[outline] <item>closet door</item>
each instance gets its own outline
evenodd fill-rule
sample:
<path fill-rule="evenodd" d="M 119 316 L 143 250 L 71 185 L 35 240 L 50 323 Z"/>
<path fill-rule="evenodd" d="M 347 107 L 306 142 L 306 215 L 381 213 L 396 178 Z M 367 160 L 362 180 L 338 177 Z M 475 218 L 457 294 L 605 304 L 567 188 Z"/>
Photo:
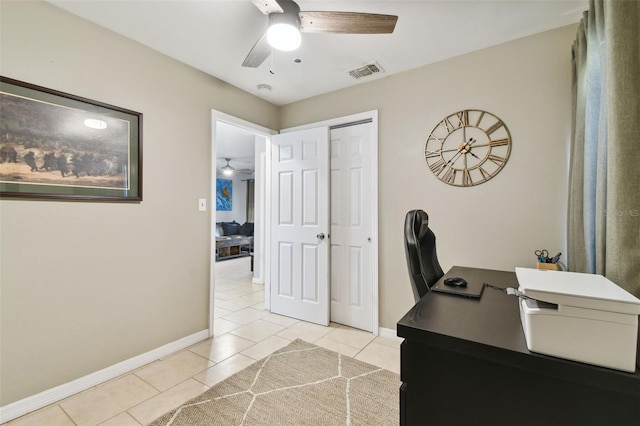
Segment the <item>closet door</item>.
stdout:
<path fill-rule="evenodd" d="M 374 260 L 373 229 L 374 224 L 372 210 L 377 208 L 373 200 L 373 182 L 374 178 L 372 156 L 375 155 L 373 141 L 373 123 L 369 122 L 331 129 L 330 158 L 331 176 L 331 237 L 330 241 L 331 271 L 330 279 L 331 297 L 331 321 L 368 331 L 373 331 L 374 290 L 374 270 L 377 264 Z"/>

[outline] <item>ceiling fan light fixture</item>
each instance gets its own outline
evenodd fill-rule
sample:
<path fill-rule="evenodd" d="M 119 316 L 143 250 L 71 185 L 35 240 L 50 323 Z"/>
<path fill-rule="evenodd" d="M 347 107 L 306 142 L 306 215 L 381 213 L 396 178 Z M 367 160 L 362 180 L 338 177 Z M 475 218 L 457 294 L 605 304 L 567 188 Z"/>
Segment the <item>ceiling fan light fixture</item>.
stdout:
<path fill-rule="evenodd" d="M 269 45 L 276 49 L 283 51 L 292 51 L 298 48 L 301 43 L 301 35 L 299 29 L 293 25 L 288 23 L 277 23 L 270 26 L 267 32 L 267 38 Z"/>
<path fill-rule="evenodd" d="M 229 164 L 230 160 L 230 158 L 225 158 L 226 164 L 225 166 L 221 167 L 221 169 L 220 169 L 223 175 L 228 176 L 232 175 L 235 170 L 236 169 Z"/>
<path fill-rule="evenodd" d="M 276 49 L 284 51 L 291 51 L 296 49 L 301 45 L 300 22 L 300 8 L 294 1 L 278 3 L 284 12 L 280 13 L 269 13 L 269 27 L 267 31 L 267 41 L 270 46 Z"/>

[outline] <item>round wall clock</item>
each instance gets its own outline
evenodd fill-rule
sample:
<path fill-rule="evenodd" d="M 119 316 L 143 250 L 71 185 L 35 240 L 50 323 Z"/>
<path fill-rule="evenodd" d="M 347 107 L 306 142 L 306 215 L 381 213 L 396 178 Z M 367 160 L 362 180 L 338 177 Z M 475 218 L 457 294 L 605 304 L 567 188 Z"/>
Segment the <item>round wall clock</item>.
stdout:
<path fill-rule="evenodd" d="M 465 187 L 478 185 L 487 181 L 500 172 L 505 165 L 509 157 L 511 148 L 511 138 L 508 128 L 500 118 L 488 112 L 479 110 L 463 110 L 454 113 L 444 118 L 435 126 L 429 135 L 425 147 L 425 159 L 430 169 L 437 178 L 450 185 Z"/>

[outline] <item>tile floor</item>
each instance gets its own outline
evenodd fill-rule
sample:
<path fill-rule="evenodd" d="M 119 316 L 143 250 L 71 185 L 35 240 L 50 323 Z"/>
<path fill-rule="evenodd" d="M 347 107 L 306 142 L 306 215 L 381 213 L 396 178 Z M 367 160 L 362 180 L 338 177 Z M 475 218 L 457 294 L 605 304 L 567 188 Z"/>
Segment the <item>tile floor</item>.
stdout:
<path fill-rule="evenodd" d="M 264 309 L 264 286 L 252 284 L 252 276 L 248 257 L 216 263 L 215 325 L 214 337 L 145 366 L 130 373 L 9 422 L 6 426 L 137 426 L 144 425 L 233 374 L 298 338 L 398 373 L 400 366 L 400 341 L 376 337 L 370 333 L 333 323 L 325 327 L 270 313 Z"/>

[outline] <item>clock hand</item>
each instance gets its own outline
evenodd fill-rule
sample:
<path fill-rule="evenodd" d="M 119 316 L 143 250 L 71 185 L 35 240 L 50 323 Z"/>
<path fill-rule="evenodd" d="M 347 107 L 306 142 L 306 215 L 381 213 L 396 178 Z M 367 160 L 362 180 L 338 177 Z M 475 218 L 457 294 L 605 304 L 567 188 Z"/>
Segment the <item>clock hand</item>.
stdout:
<path fill-rule="evenodd" d="M 483 144 L 475 145 L 475 147 L 480 147 L 491 146 L 491 143 L 487 143 Z"/>
<path fill-rule="evenodd" d="M 466 151 L 464 154 L 471 153 L 470 148 L 477 140 L 473 138 L 470 138 L 469 141 L 457 149 L 458 153 L 451 159 L 446 163 L 449 164 L 454 162 L 463 154 L 463 150 Z"/>
<path fill-rule="evenodd" d="M 462 153 L 462 149 L 460 147 L 456 149 L 458 151 L 457 154 L 453 155 L 455 156 L 453 157 L 447 161 L 447 165 L 453 163 L 455 163 Z"/>
<path fill-rule="evenodd" d="M 437 154 L 454 151 L 458 151 L 458 148 L 454 148 L 453 149 L 441 150 L 437 150 L 435 151 L 425 150 L 426 155 L 427 154 Z"/>

